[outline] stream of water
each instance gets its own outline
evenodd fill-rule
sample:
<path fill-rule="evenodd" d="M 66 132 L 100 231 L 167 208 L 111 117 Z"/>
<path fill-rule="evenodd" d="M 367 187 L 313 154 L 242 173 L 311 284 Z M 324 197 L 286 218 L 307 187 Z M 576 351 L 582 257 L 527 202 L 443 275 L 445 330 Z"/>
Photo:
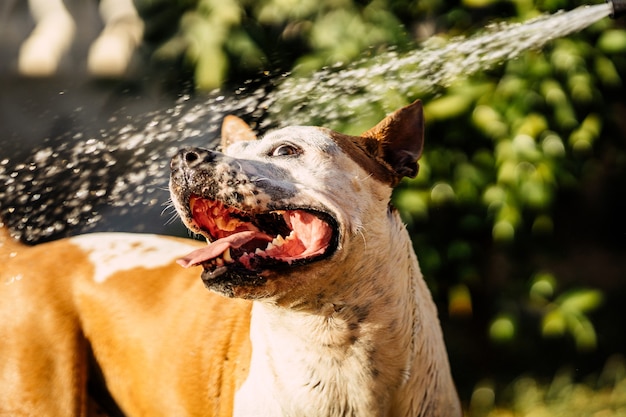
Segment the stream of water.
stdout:
<path fill-rule="evenodd" d="M 262 83 L 250 82 L 229 93 L 219 93 L 203 98 L 181 97 L 172 107 L 128 119 L 122 114 L 112 117 L 108 127 L 95 134 L 71 131 L 56 137 L 46 138 L 25 157 L 0 157 L 0 216 L 25 241 L 34 242 L 87 231 L 116 230 L 165 233 L 173 214 L 164 205 L 168 199 L 169 157 L 179 148 L 185 146 L 211 146 L 217 136 L 223 115 L 238 114 L 256 123 L 255 127 L 261 132 L 269 127 L 316 122 L 331 127 L 339 120 L 357 116 L 363 104 L 377 101 L 390 90 L 408 96 L 411 91 L 432 92 L 448 86 L 457 80 L 515 58 L 529 49 L 538 49 L 552 40 L 584 29 L 613 12 L 610 4 L 601 4 L 539 17 L 524 23 L 495 23 L 476 36 L 444 42 L 436 38 L 405 54 L 391 50 L 374 57 L 368 57 L 343 68 L 328 68 L 304 77 L 286 75 L 271 81 L 272 89 Z"/>
<path fill-rule="evenodd" d="M 523 23 L 499 23 L 488 26 L 483 33 L 467 38 L 457 38 L 447 42 L 434 37 L 420 48 L 404 54 L 392 51 L 359 61 L 344 69 L 324 69 L 307 78 L 297 77 L 287 77 L 279 86 L 278 90 L 274 93 L 269 111 L 271 115 L 292 124 L 305 124 L 310 120 L 321 120 L 327 125 L 332 125 L 336 118 L 348 118 L 357 116 L 356 111 L 366 103 L 376 102 L 390 90 L 395 90 L 400 96 L 408 96 L 412 92 L 432 93 L 472 74 L 489 69 L 502 62 L 514 59 L 529 50 L 540 49 L 553 40 L 578 32 L 611 14 L 612 6 L 606 3 L 589 6 L 583 6 L 567 12 L 561 11 L 551 15 L 543 15 Z M 340 114 L 332 109 L 342 109 Z M 305 106 L 306 112 L 301 111 Z"/>

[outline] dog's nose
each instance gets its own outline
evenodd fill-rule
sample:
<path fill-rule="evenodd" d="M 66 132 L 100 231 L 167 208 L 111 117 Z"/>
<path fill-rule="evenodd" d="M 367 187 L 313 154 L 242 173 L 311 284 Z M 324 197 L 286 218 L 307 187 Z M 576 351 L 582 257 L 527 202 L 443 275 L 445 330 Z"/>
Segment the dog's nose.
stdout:
<path fill-rule="evenodd" d="M 172 170 L 183 168 L 184 169 L 194 169 L 199 165 L 213 162 L 215 158 L 215 153 L 209 150 L 198 148 L 187 148 L 181 150 L 172 158 L 170 166 Z"/>

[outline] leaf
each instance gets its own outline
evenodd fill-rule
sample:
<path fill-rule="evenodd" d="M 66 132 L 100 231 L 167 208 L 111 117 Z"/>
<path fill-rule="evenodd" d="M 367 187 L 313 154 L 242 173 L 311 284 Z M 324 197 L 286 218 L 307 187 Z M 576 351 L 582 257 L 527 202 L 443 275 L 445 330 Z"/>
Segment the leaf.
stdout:
<path fill-rule="evenodd" d="M 626 52 L 626 30 L 615 29 L 613 30 L 608 30 L 603 32 L 599 39 L 597 44 L 599 49 L 606 53 L 611 53 L 615 54 L 622 53 Z"/>
<path fill-rule="evenodd" d="M 600 290 L 588 289 L 581 289 L 583 290 L 578 290 L 562 295 L 557 301 L 561 309 L 564 311 L 579 313 L 585 313 L 590 312 L 598 308 L 603 303 L 603 295 Z"/>
<path fill-rule="evenodd" d="M 556 285 L 557 281 L 553 274 L 546 272 L 540 272 L 534 277 L 533 282 L 530 289 L 530 298 L 537 301 L 542 301 L 547 300 L 552 298 L 556 289 Z"/>
<path fill-rule="evenodd" d="M 567 327 L 565 318 L 562 312 L 558 309 L 553 309 L 544 316 L 542 320 L 541 327 L 542 335 L 545 337 L 560 337 L 564 335 Z"/>
<path fill-rule="evenodd" d="M 489 334 L 491 339 L 497 342 L 506 342 L 511 341 L 514 337 L 516 332 L 516 328 L 514 320 L 510 315 L 506 314 L 500 314 L 493 320 L 489 328 Z"/>

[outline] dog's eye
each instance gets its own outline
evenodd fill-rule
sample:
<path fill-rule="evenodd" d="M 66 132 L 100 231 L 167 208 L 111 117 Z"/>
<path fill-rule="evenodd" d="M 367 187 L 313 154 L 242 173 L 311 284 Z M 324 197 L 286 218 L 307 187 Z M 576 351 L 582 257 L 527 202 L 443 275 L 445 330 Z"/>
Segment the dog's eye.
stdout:
<path fill-rule="evenodd" d="M 271 156 L 289 156 L 298 155 L 302 153 L 302 152 L 301 148 L 291 144 L 282 144 L 273 149 L 272 153 L 271 151 Z"/>

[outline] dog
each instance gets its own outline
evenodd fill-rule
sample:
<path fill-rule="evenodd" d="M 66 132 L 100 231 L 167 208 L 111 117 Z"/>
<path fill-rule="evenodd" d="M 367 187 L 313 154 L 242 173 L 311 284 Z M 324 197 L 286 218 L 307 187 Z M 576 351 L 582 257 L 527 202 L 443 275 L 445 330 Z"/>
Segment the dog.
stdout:
<path fill-rule="evenodd" d="M 302 416 L 461 417 L 461 408 L 451 373 L 435 305 L 423 280 L 409 235 L 397 212 L 390 204 L 392 190 L 403 178 L 416 176 L 423 143 L 422 104 L 418 101 L 391 114 L 361 136 L 350 136 L 319 127 L 288 127 L 268 133 L 258 141 L 250 126 L 236 116 L 227 116 L 222 124 L 222 152 L 198 148 L 182 149 L 171 161 L 170 190 L 173 204 L 189 231 L 206 237 L 208 245 L 190 239 L 119 233 L 89 234 L 29 247 L 12 240 L 5 229 L 1 238 L 0 325 L 0 416 L 85 416 L 98 414 L 98 395 L 109 413 L 130 416 Z"/>

